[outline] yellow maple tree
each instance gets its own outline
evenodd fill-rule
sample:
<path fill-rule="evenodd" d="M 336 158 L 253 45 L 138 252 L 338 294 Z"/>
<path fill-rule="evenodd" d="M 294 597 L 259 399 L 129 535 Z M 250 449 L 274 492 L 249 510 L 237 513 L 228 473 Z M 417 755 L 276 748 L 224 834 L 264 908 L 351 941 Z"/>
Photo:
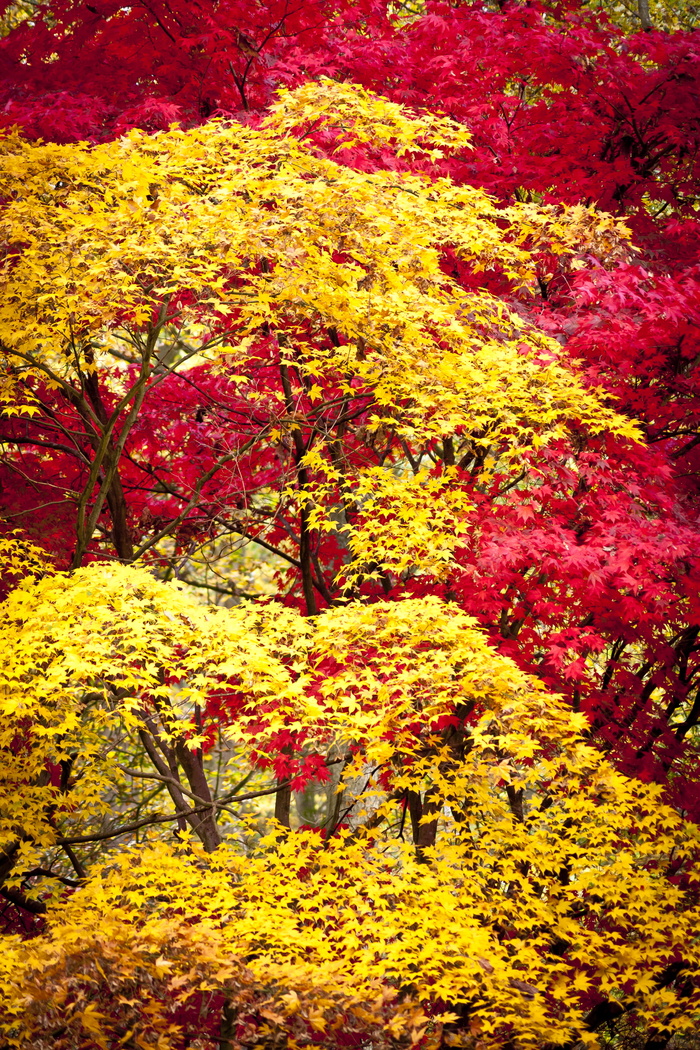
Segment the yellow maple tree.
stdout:
<path fill-rule="evenodd" d="M 367 432 L 394 434 L 415 447 L 459 432 L 487 477 L 497 448 L 501 470 L 521 467 L 523 453 L 568 436 L 571 428 L 636 437 L 635 426 L 612 410 L 561 361 L 560 346 L 485 288 L 466 292 L 441 264 L 444 244 L 477 271 L 496 267 L 517 284 L 534 282 L 533 249 L 544 244 L 561 257 L 583 249 L 626 250 L 627 235 L 622 224 L 589 208 L 498 207 L 484 192 L 440 178 L 395 171 L 360 171 L 322 153 L 308 139 L 310 131 L 324 125 L 340 154 L 348 144 L 383 143 L 400 158 L 406 151 L 433 160 L 445 150 L 468 147 L 469 133 L 448 118 L 410 116 L 400 107 L 352 86 L 325 81 L 283 94 L 259 129 L 221 122 L 149 136 L 137 131 L 102 145 L 29 144 L 12 135 L 1 140 L 0 191 L 9 198 L 0 216 L 0 234 L 9 246 L 2 271 L 3 301 L 0 307 L 0 346 L 4 363 L 0 395 L 8 413 L 39 413 L 38 387 L 58 391 L 75 409 L 89 448 L 87 478 L 75 493 L 76 567 L 93 547 L 101 514 L 109 503 L 116 554 L 127 561 L 155 545 L 159 535 L 134 550 L 126 524 L 119 460 L 145 400 L 170 375 L 202 360 L 221 359 L 254 411 L 266 410 L 244 447 L 224 452 L 191 492 L 195 503 L 204 482 L 224 464 L 285 437 L 295 446 L 294 492 L 302 537 L 313 514 L 316 527 L 340 527 L 328 517 L 329 492 L 340 490 L 342 529 L 354 532 L 342 509 L 365 496 L 362 468 L 339 462 L 332 450 L 338 439 L 323 412 L 335 405 L 338 419 L 352 418 L 361 403 Z M 247 378 L 261 358 L 260 339 L 274 342 L 282 387 L 259 392 Z M 425 493 L 398 470 L 393 485 L 404 506 L 425 515 Z M 187 332 L 187 351 L 168 357 L 166 333 Z M 390 566 L 392 549 L 409 539 L 394 514 L 397 533 L 382 544 Z M 296 410 L 305 394 L 319 402 L 311 418 Z M 368 553 L 360 524 L 354 543 L 359 565 Z M 298 443 L 303 425 L 313 429 L 313 442 Z M 313 612 L 313 590 L 305 570 L 305 596 Z"/>
<path fill-rule="evenodd" d="M 700 967 L 694 865 L 698 832 L 660 802 L 659 789 L 624 779 L 581 736 L 586 721 L 489 647 L 472 620 L 435 598 L 342 606 L 312 620 L 274 604 L 209 610 L 141 568 L 94 566 L 22 584 L 3 605 L 3 747 L 9 760 L 3 796 L 3 854 L 14 852 L 16 886 L 46 858 L 78 844 L 112 834 L 101 822 L 110 785 L 128 774 L 121 761 L 124 734 L 146 735 L 190 774 L 208 729 L 207 698 L 226 686 L 246 696 L 226 735 L 259 756 L 273 755 L 281 728 L 319 756 L 345 755 L 338 793 L 344 809 L 320 837 L 317 830 L 251 832 L 250 817 L 235 814 L 237 795 L 204 798 L 172 776 L 179 845 L 157 835 L 129 848 L 129 827 L 116 827 L 122 843 L 69 898 L 57 892 L 46 931 L 29 942 L 8 937 L 0 966 L 7 1046 L 28 1047 L 213 1045 L 302 1046 L 322 1032 L 324 1046 L 357 1032 L 377 1046 L 566 1045 L 576 1039 L 597 1046 L 584 1003 L 591 988 L 612 1013 L 632 1010 L 638 1022 L 688 1032 L 697 1021 L 674 978 L 690 979 Z M 208 1010 L 217 1016 L 197 1043 L 195 1017 Z M 69 768 L 71 784 L 52 783 L 41 771 Z M 46 893 L 52 863 L 34 891 Z M 689 871 L 683 889 L 669 875 Z"/>

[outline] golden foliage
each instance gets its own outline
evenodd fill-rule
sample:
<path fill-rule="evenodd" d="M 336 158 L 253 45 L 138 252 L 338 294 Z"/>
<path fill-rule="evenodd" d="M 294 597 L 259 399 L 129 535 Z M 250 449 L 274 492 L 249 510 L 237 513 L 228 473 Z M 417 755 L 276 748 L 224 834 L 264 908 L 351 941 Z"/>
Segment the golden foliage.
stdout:
<path fill-rule="evenodd" d="M 634 435 L 631 425 L 604 407 L 559 360 L 559 346 L 486 291 L 465 292 L 442 270 L 440 248 L 446 243 L 478 269 L 497 266 L 517 280 L 532 280 L 531 255 L 523 241 L 534 236 L 558 253 L 571 252 L 584 236 L 624 240 L 624 230 L 610 218 L 580 207 L 560 216 L 525 205 L 500 210 L 483 192 L 442 179 L 383 171 L 366 173 L 335 162 L 289 132 L 300 123 L 343 125 L 338 144 L 371 139 L 390 142 L 399 157 L 405 150 L 431 151 L 467 144 L 467 132 L 447 119 L 409 117 L 399 107 L 357 89 L 325 81 L 286 94 L 260 129 L 211 122 L 200 128 L 148 136 L 138 131 L 102 146 L 30 144 L 12 136 L 3 139 L 0 190 L 10 198 L 0 221 L 0 229 L 9 246 L 4 263 L 0 335 L 12 377 L 42 376 L 61 387 L 77 369 L 108 367 L 100 351 L 115 334 L 145 353 L 151 332 L 166 321 L 203 323 L 202 349 L 213 350 L 225 337 L 213 333 L 224 317 L 231 318 L 227 354 L 246 360 L 247 338 L 268 324 L 299 332 L 296 363 L 309 378 L 337 373 L 350 393 L 359 379 L 374 393 L 376 425 L 385 417 L 410 435 L 453 433 L 458 427 L 515 445 L 529 443 L 534 428 L 540 443 L 565 433 L 567 417 L 589 427 Z M 333 328 L 348 338 L 341 347 L 321 349 L 305 336 L 309 329 Z"/>
<path fill-rule="evenodd" d="M 21 731 L 25 742 L 2 788 L 5 844 L 20 825 L 28 859 L 68 830 L 88 826 L 110 767 L 108 726 L 133 727 L 160 712 L 160 732 L 197 748 L 191 705 L 219 692 L 223 678 L 245 690 L 248 702 L 227 731 L 263 754 L 281 725 L 323 754 L 351 743 L 355 758 L 344 771 L 346 785 L 361 775 L 366 786 L 352 795 L 352 824 L 326 841 L 315 831 L 273 831 L 245 855 L 245 820 L 213 854 L 204 854 L 186 834 L 175 848 L 159 841 L 111 856 L 72 897 L 54 904 L 47 931 L 30 942 L 10 941 L 0 963 L 9 1047 L 120 1046 L 180 1047 L 186 1010 L 218 1009 L 231 1022 L 230 1047 L 244 1046 L 254 1030 L 260 1046 L 306 1046 L 311 1031 L 323 1032 L 326 1046 L 342 1031 L 369 1032 L 375 1046 L 439 1045 L 438 1036 L 459 1045 L 497 1046 L 513 1037 L 523 1047 L 578 1038 L 588 1042 L 579 995 L 590 987 L 635 1009 L 646 1021 L 685 1031 L 698 1023 L 677 991 L 658 982 L 669 962 L 682 958 L 688 977 L 700 968 L 695 896 L 674 886 L 667 873 L 696 857 L 699 833 L 660 802 L 658 788 L 628 782 L 580 738 L 585 721 L 489 647 L 471 620 L 433 597 L 365 606 L 354 601 L 310 621 L 275 604 L 210 610 L 135 568 L 96 566 L 22 585 L 4 606 L 2 700 L 5 755 Z M 418 790 L 432 802 L 421 822 L 437 821 L 437 836 L 418 853 L 397 834 L 404 799 Z M 42 767 L 78 750 L 81 772 L 66 804 L 56 786 L 38 783 Z M 472 1036 L 449 1036 L 450 1018 L 468 1009 Z M 11 805 L 20 788 L 24 807 Z"/>

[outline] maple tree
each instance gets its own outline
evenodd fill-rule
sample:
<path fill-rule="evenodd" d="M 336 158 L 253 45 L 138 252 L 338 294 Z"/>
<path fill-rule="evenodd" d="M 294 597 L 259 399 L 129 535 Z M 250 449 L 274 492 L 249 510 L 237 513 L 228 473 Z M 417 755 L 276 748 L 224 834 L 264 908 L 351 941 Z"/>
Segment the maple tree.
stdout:
<path fill-rule="evenodd" d="M 700 1009 L 692 982 L 698 968 L 696 879 L 697 830 L 661 801 L 660 789 L 629 782 L 580 737 L 586 720 L 490 648 L 472 620 L 435 598 L 346 604 L 313 619 L 274 604 L 209 609 L 142 569 L 94 564 L 70 575 L 51 573 L 17 588 L 4 605 L 4 734 L 9 780 L 23 789 L 4 796 L 2 836 L 22 875 L 54 884 L 58 902 L 47 931 L 28 942 L 8 937 L 0 968 L 9 1046 L 146 1045 L 351 1045 L 371 1039 L 376 1046 L 425 1045 L 510 1045 L 596 1043 L 595 1029 L 620 1016 L 637 1030 L 692 1032 Z M 343 755 L 342 804 L 319 839 L 318 830 L 274 831 L 261 839 L 235 805 L 252 796 L 225 778 L 217 795 L 199 778 L 212 732 L 221 732 L 223 708 L 229 751 L 237 745 L 280 772 L 284 740 L 293 740 L 316 777 L 328 755 Z M 176 849 L 155 837 L 112 858 L 66 901 L 57 853 L 129 828 L 102 829 L 99 818 L 115 805 L 105 797 L 135 775 L 166 783 L 181 829 Z M 153 765 L 132 770 L 119 759 L 136 755 L 139 736 Z M 305 771 L 289 758 L 283 773 L 301 785 Z M 411 821 L 418 856 L 401 831 Z M 176 777 L 172 754 L 187 777 L 191 791 Z M 55 856 L 50 869 L 30 868 L 48 854 Z"/>
<path fill-rule="evenodd" d="M 7 531 L 8 588 L 35 574 L 5 601 L 7 792 L 3 795 L 4 897 L 14 915 L 53 915 L 44 934 L 8 950 L 2 981 L 11 1016 L 6 1035 L 20 1045 L 213 1045 L 404 1045 L 566 1045 L 612 1037 L 656 1049 L 697 1028 L 694 856 L 698 805 L 695 735 L 698 718 L 697 341 L 697 34 L 682 32 L 634 35 L 577 6 L 388 8 L 384 5 L 108 4 L 6 5 L 3 105 L 3 161 L 3 498 L 7 523 L 43 548 L 29 548 Z M 272 810 L 283 826 L 310 824 L 324 830 L 264 835 Z M 110 562 L 140 560 L 180 590 Z M 110 849 L 151 834 L 145 853 Z M 283 605 L 235 603 L 270 595 Z M 655 26 L 676 16 L 651 7 Z M 110 926 L 95 928 L 106 899 Z"/>
<path fill-rule="evenodd" d="M 487 286 L 551 335 L 647 429 L 648 445 L 639 456 L 599 441 L 577 451 L 575 470 L 564 456 L 541 462 L 546 485 L 511 488 L 508 501 L 482 500 L 450 594 L 490 630 L 493 642 L 591 713 L 600 743 L 634 774 L 667 780 L 674 767 L 693 777 L 694 762 L 683 759 L 700 709 L 697 694 L 696 444 L 697 222 L 697 33 L 681 31 L 633 34 L 582 8 L 507 5 L 498 11 L 440 4 L 393 10 L 375 2 L 328 8 L 323 4 L 116 4 L 5 5 L 10 30 L 0 48 L 4 86 L 3 120 L 49 140 L 108 139 L 136 125 L 152 130 L 176 120 L 190 126 L 217 115 L 256 122 L 278 88 L 321 76 L 361 83 L 398 102 L 449 113 L 471 129 L 474 149 L 452 150 L 436 167 L 458 184 L 483 187 L 499 201 L 575 206 L 588 202 L 626 218 L 636 249 L 626 254 L 590 240 L 576 259 L 541 251 L 531 284 L 505 288 L 494 272 L 474 279 L 457 260 L 455 277 L 467 287 Z M 149 522 L 176 535 L 172 569 L 216 595 L 275 591 L 261 562 L 238 564 L 230 529 L 241 529 L 272 549 L 269 565 L 296 563 L 289 532 L 266 504 L 268 481 L 281 482 L 276 460 L 271 460 L 255 513 L 280 524 L 265 536 L 239 513 L 241 500 L 250 511 L 251 479 L 236 477 L 225 494 L 221 474 L 201 482 L 215 458 L 195 451 L 190 420 L 196 422 L 197 448 L 221 446 L 231 418 L 231 387 L 204 367 L 147 404 L 134 424 L 142 452 L 128 451 L 122 473 L 134 472 L 128 500 L 110 494 L 114 516 L 98 523 L 113 534 L 119 555 L 150 540 Z M 9 456 L 5 484 L 13 523 L 36 520 L 35 538 L 63 553 L 70 546 L 74 523 L 51 487 L 60 473 L 72 491 L 76 452 L 47 456 L 56 433 L 28 431 L 26 421 L 13 446 L 37 461 L 19 468 Z M 374 151 L 351 146 L 337 158 L 363 168 L 424 170 L 425 158 L 393 155 L 378 143 Z M 316 576 L 323 604 L 333 590 L 337 560 L 317 550 Z M 653 26 L 674 28 L 693 14 L 651 4 Z M 184 557 L 207 535 L 213 540 L 197 565 Z M 188 444 L 177 468 L 163 460 Z M 209 488 L 183 515 L 199 483 Z M 446 463 L 465 459 L 447 446 Z M 214 554 L 224 557 L 225 569 L 213 569 Z M 173 339 L 172 355 L 188 352 Z M 683 800 L 694 813 L 694 791 Z"/>

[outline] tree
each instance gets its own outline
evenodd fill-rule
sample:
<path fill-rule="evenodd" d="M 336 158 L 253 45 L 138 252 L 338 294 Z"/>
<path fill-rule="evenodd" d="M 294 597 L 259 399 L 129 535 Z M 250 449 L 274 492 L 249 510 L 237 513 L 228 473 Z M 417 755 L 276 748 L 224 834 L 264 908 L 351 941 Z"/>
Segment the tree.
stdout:
<path fill-rule="evenodd" d="M 529 283 L 508 284 L 496 270 L 475 277 L 456 260 L 444 263 L 467 291 L 484 286 L 566 346 L 566 354 L 645 428 L 649 447 L 638 457 L 600 437 L 560 456 L 550 446 L 537 465 L 543 484 L 514 486 L 494 500 L 477 493 L 470 544 L 455 554 L 458 571 L 451 583 L 421 578 L 427 592 L 447 594 L 483 623 L 495 645 L 589 713 L 597 740 L 629 773 L 666 782 L 673 796 L 675 771 L 694 780 L 696 765 L 689 747 L 700 710 L 697 689 L 697 324 L 697 33 L 632 34 L 579 7 L 506 6 L 498 10 L 436 4 L 392 16 L 381 3 L 346 7 L 226 4 L 77 5 L 69 1 L 32 11 L 2 42 L 5 120 L 50 140 L 107 139 L 135 125 L 164 128 L 173 118 L 192 126 L 214 114 L 256 121 L 277 87 L 321 75 L 362 83 L 400 103 L 446 111 L 472 129 L 474 149 L 454 150 L 434 165 L 459 185 L 482 186 L 501 203 L 597 204 L 624 218 L 633 232 L 635 252 L 588 237 L 577 256 L 547 251 L 543 242 Z M 161 384 L 163 398 L 139 412 L 120 472 L 130 490 L 98 523 L 120 557 L 153 538 L 150 524 L 170 536 L 170 569 L 214 596 L 275 592 L 274 569 L 282 561 L 300 574 L 296 536 L 266 505 L 269 483 L 281 484 L 276 458 L 257 466 L 257 506 L 251 511 L 251 479 L 235 477 L 226 490 L 221 469 L 195 494 L 239 410 L 232 387 L 203 366 L 184 381 Z M 34 520 L 42 542 L 63 553 L 72 541 L 73 524 L 54 495 L 79 487 L 74 468 L 76 453 L 63 450 L 55 422 L 37 429 L 10 429 L 5 481 L 12 524 Z M 425 158 L 362 145 L 333 156 L 365 170 L 425 170 Z M 314 550 L 317 601 L 328 602 L 341 553 L 320 549 Z M 476 462 L 448 442 L 443 461 L 457 467 L 469 500 L 474 483 L 462 469 Z M 240 557 L 235 539 L 241 529 L 271 555 L 267 563 Z M 380 591 L 414 586 L 388 573 L 381 578 Z M 681 804 L 694 814 L 697 792 L 685 789 Z M 329 128 L 316 146 L 333 151 L 334 133 Z M 654 24 L 670 16 L 652 6 Z M 423 449 L 410 450 L 419 471 Z M 189 352 L 173 340 L 172 355 Z"/>
<path fill-rule="evenodd" d="M 429 7 L 421 18 L 390 18 L 381 4 L 338 10 L 63 5 L 21 23 L 5 40 L 7 120 L 57 143 L 4 139 L 5 304 L 2 325 L 6 513 L 49 553 L 29 552 L 28 581 L 5 602 L 8 793 L 4 822 L 6 901 L 51 924 L 39 939 L 8 952 L 4 975 L 11 1037 L 23 1045 L 205 1040 L 241 1045 L 423 1040 L 425 1045 L 569 1045 L 604 1033 L 658 1050 L 678 1032 L 696 1030 L 694 844 L 694 735 L 697 718 L 697 327 L 695 45 L 692 34 L 631 38 L 581 11 Z M 284 603 L 208 611 L 128 564 L 139 556 L 157 573 L 223 604 L 274 592 Z M 283 827 L 295 823 L 291 801 L 317 830 L 259 838 L 273 809 Z M 100 863 L 109 844 L 127 844 L 151 827 L 150 845 Z M 270 107 L 274 85 L 303 83 L 311 72 L 335 77 L 285 94 Z M 163 126 L 177 116 L 183 128 L 113 139 L 131 125 Z M 16 539 L 8 535 L 12 587 L 22 566 Z M 109 899 L 110 928 L 95 932 L 95 912 Z M 137 987 L 151 989 L 150 1011 L 133 1010 Z M 76 47 L 86 58 L 76 95 Z M 347 86 L 353 78 L 394 101 Z M 428 109 L 411 116 L 396 101 Z M 118 54 L 119 78 L 104 75 Z"/>
<path fill-rule="evenodd" d="M 70 575 L 52 574 L 18 588 L 4 605 L 4 736 L 10 785 L 22 785 L 21 803 L 12 809 L 5 795 L 3 838 L 25 881 L 30 874 L 59 882 L 57 906 L 43 935 L 6 945 L 2 968 L 8 1046 L 198 1046 L 356 1045 L 370 1039 L 375 1046 L 533 1045 L 597 1044 L 595 1030 L 621 1016 L 637 1031 L 694 1032 L 700 1007 L 692 981 L 698 970 L 696 873 L 697 829 L 661 803 L 659 789 L 628 782 L 579 737 L 586 721 L 491 649 L 472 621 L 435 598 L 345 605 L 310 620 L 273 604 L 209 610 L 140 568 L 94 565 Z M 273 832 L 246 850 L 247 823 L 231 808 L 247 796 L 226 787 L 218 798 L 189 776 L 224 723 L 229 750 L 237 743 L 279 772 L 286 738 L 316 775 L 329 754 L 343 755 L 345 795 L 324 831 Z M 62 899 L 57 852 L 129 830 L 128 826 L 78 835 L 105 811 L 105 788 L 132 776 L 165 782 L 182 827 L 176 848 L 153 838 L 108 860 L 69 900 Z M 140 737 L 156 771 L 130 770 L 119 759 L 136 751 L 129 737 Z M 194 846 L 187 822 L 209 852 L 217 846 L 215 815 L 230 825 L 228 840 L 210 855 Z M 36 853 L 53 856 L 52 871 L 28 870 Z M 293 786 L 305 777 L 290 755 L 285 771 Z M 411 822 L 418 851 L 403 841 L 404 823 Z M 178 763 L 196 792 L 179 781 Z"/>

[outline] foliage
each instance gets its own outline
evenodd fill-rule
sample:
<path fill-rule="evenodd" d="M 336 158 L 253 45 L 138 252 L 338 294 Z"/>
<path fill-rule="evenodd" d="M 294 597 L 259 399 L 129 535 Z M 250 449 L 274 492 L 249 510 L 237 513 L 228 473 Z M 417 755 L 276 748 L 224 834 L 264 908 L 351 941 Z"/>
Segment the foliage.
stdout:
<path fill-rule="evenodd" d="M 687 1050 L 698 1032 L 697 862 L 700 578 L 698 562 L 698 48 L 689 7 L 609 7 L 613 20 L 581 4 L 310 3 L 49 1 L 2 5 L 0 208 L 3 302 L 0 308 L 3 604 L 0 866 L 6 935 L 0 969 L 6 1046 L 62 1048 L 330 1046 Z"/>
<path fill-rule="evenodd" d="M 180 847 L 155 842 L 121 854 L 96 871 L 85 887 L 56 904 L 45 935 L 7 945 L 1 978 L 8 998 L 7 1045 L 77 1046 L 87 1037 L 97 1045 L 181 1046 L 196 1013 L 199 1046 L 224 1037 L 230 1045 L 307 1045 L 320 1032 L 324 1045 L 341 1045 L 354 1032 L 383 1045 L 472 1045 L 476 1034 L 484 1044 L 585 1041 L 588 989 L 645 1023 L 690 1032 L 699 1019 L 686 985 L 698 968 L 695 860 L 698 832 L 660 802 L 658 789 L 628 782 L 579 737 L 586 721 L 489 648 L 472 621 L 435 599 L 345 605 L 313 620 L 273 605 L 207 610 L 141 569 L 95 566 L 25 586 L 6 602 L 6 631 L 31 600 L 32 615 L 8 647 L 23 681 L 12 702 L 13 661 L 5 663 L 5 748 L 16 753 L 16 776 L 24 784 L 24 813 L 5 811 L 6 842 L 22 823 L 17 864 L 32 864 L 30 849 L 81 841 L 73 832 L 98 817 L 105 782 L 120 777 L 118 729 L 198 753 L 222 704 L 222 690 L 231 695 L 227 734 L 240 736 L 261 761 L 274 762 L 284 733 L 304 746 L 306 760 L 334 749 L 346 752 L 345 784 L 366 776 L 365 789 L 351 798 L 356 822 L 324 840 L 316 831 L 273 833 L 246 852 L 236 835 L 210 858 L 182 834 Z M 391 826 L 423 790 L 426 805 L 413 834 L 433 830 L 417 857 Z M 68 767 L 73 784 L 41 783 L 41 770 Z M 199 797 L 193 829 L 211 849 Z M 210 811 L 237 801 L 208 799 Z"/>

